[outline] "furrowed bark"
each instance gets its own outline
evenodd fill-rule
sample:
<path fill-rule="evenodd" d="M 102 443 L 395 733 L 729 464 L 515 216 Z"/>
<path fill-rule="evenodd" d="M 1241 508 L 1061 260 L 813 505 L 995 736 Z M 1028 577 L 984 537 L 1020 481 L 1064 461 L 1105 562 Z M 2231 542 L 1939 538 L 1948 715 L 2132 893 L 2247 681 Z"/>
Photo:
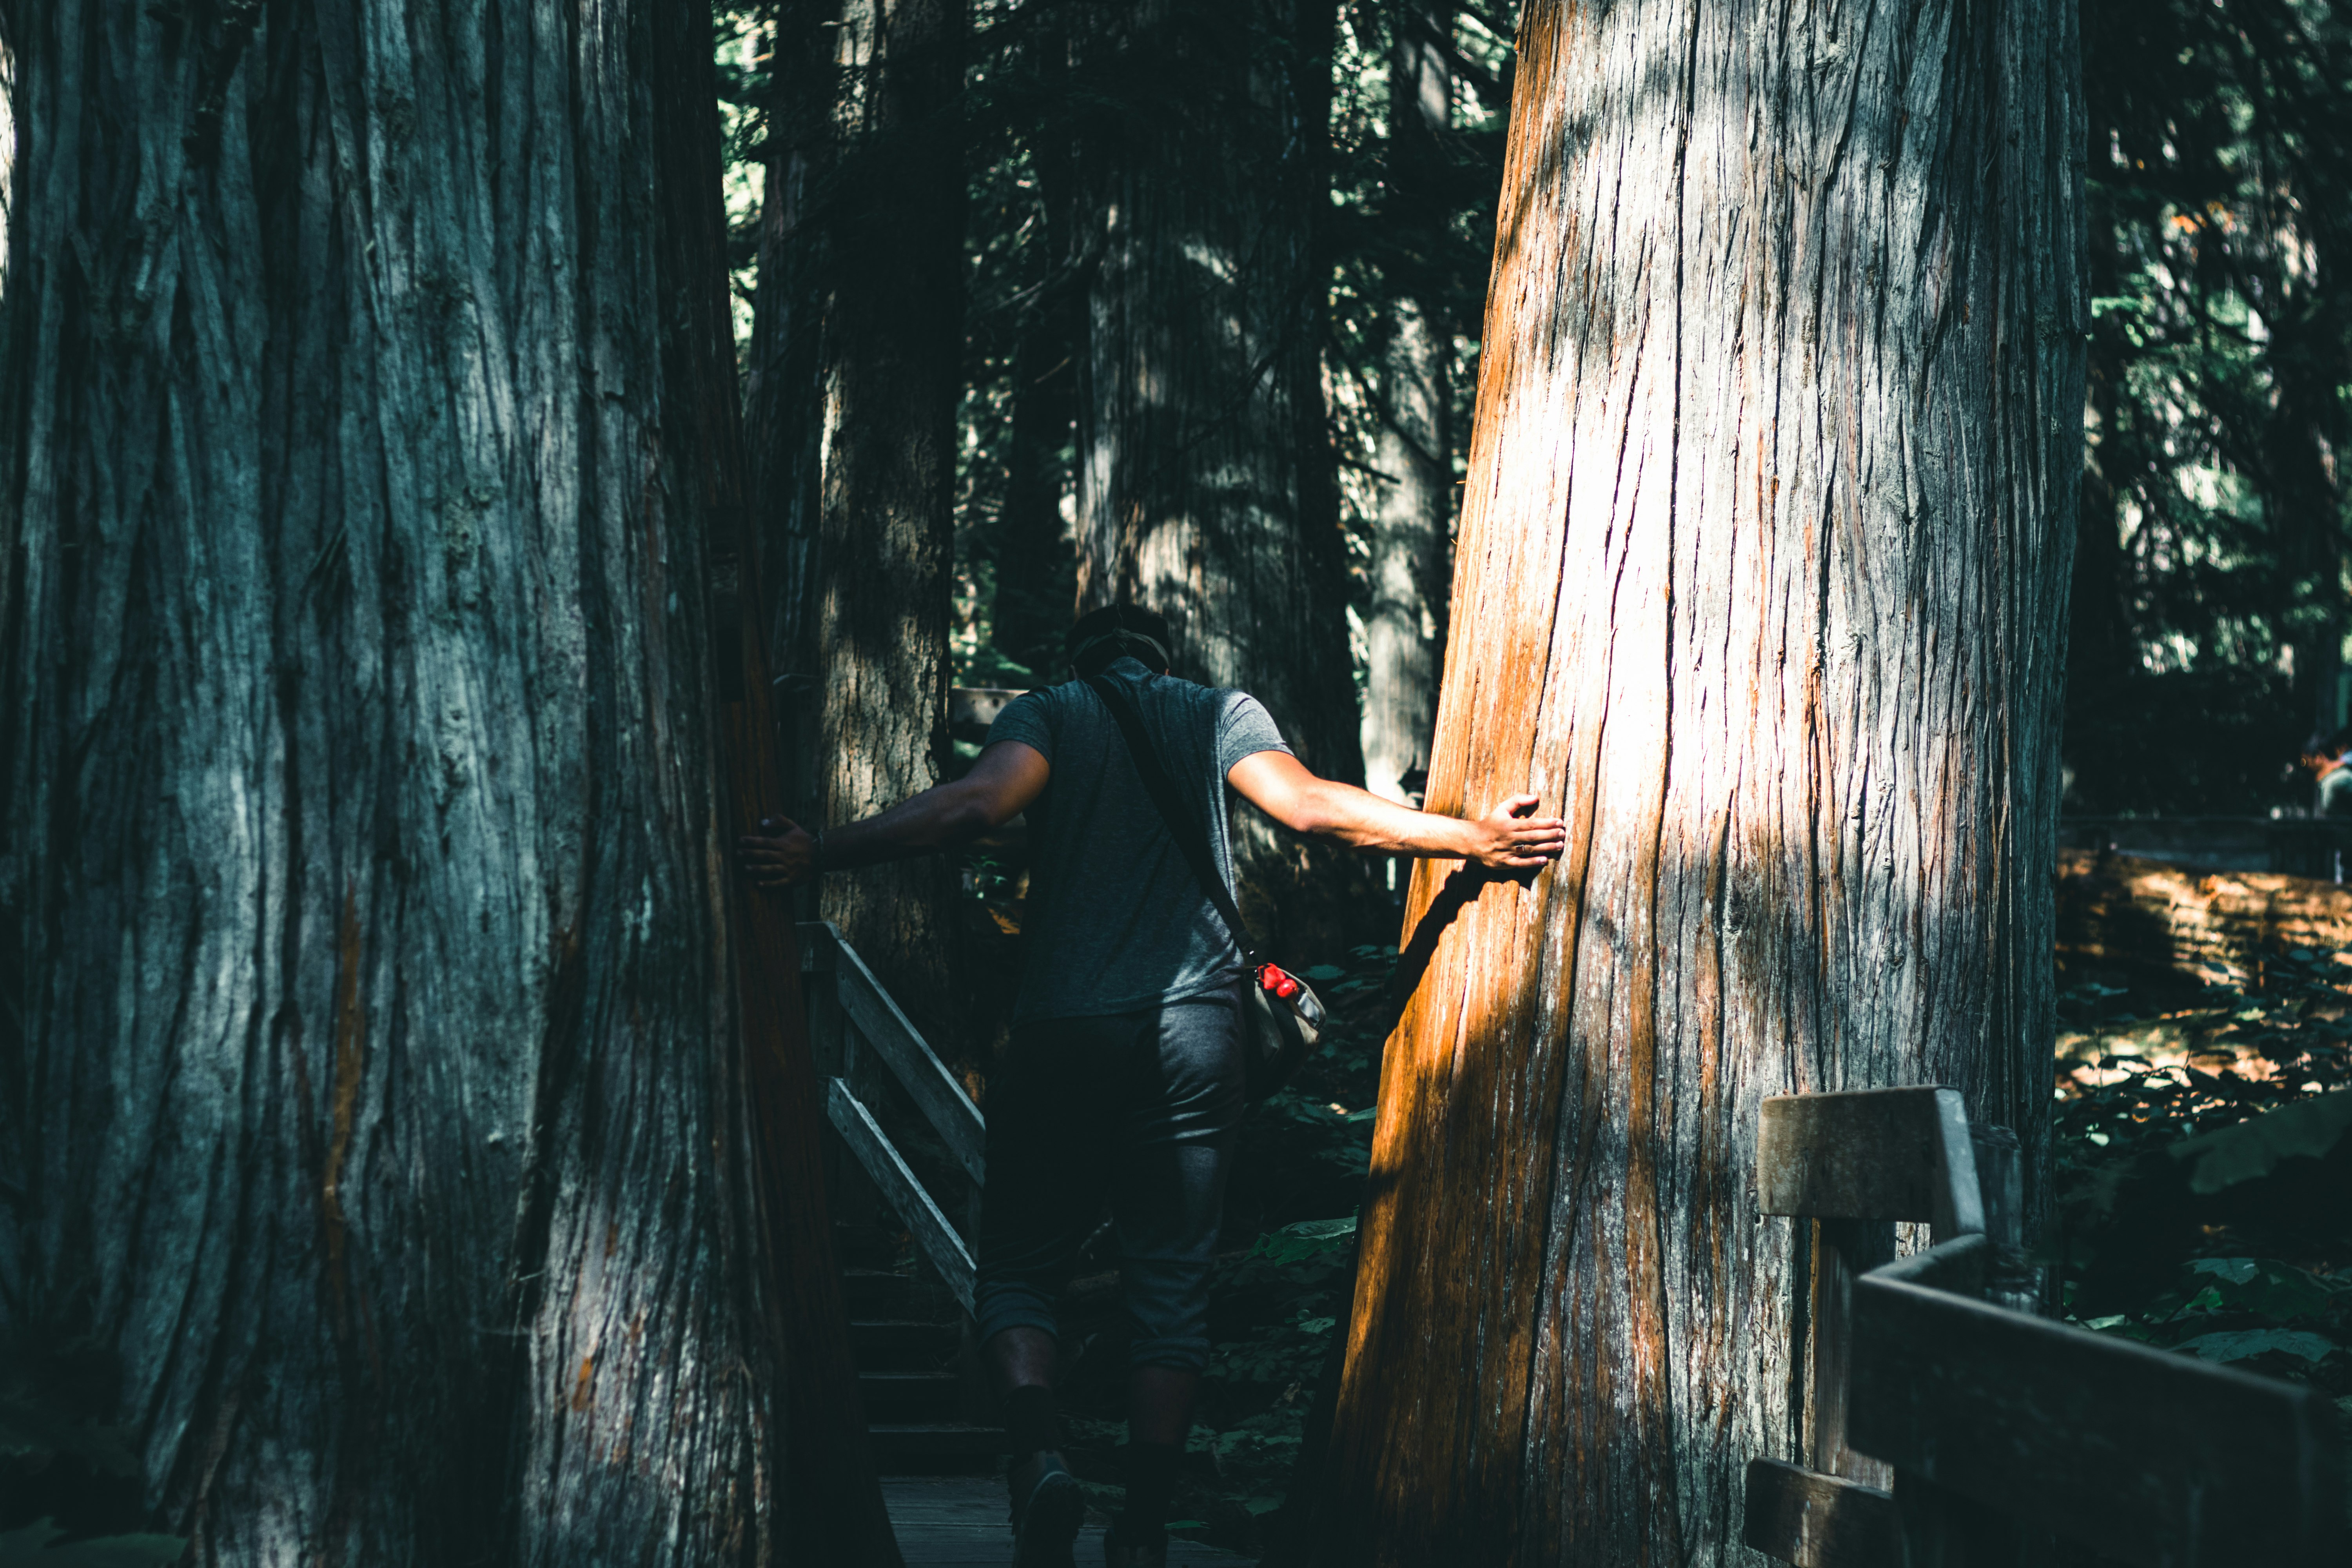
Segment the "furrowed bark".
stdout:
<path fill-rule="evenodd" d="M 1323 775 L 1360 782 L 1362 759 L 1345 627 L 1344 562 L 1320 380 L 1326 275 L 1316 230 L 1328 184 L 1324 162 L 1332 13 L 1328 0 L 1132 0 L 1094 14 L 1081 62 L 1097 117 L 1081 138 L 1089 223 L 1098 226 L 1078 415 L 1078 594 L 1083 609 L 1129 598 L 1162 612 L 1173 626 L 1177 672 L 1212 685 L 1244 688 L 1263 700 L 1304 763 Z M 1276 950 L 1329 948 L 1351 929 L 1351 867 L 1336 854 L 1286 839 L 1255 813 L 1243 812 L 1235 842 L 1246 912 Z"/>
<path fill-rule="evenodd" d="M 827 214 L 824 339 L 824 453 L 816 586 L 822 821 L 865 818 L 941 781 L 950 752 L 947 714 L 956 414 L 961 368 L 961 159 L 952 120 L 961 86 L 961 0 L 852 0 L 844 9 L 837 61 L 844 74 L 839 174 Z M 824 878 L 819 907 L 871 963 L 933 1042 L 954 1050 L 963 1032 L 953 1003 L 955 867 L 946 857 L 929 857 Z"/>
<path fill-rule="evenodd" d="M 709 151 L 708 16 L 666 0 L 583 5 L 152 7 L 49 0 L 11 7 L 21 141 L 8 291 L 0 301 L 0 783 L 12 830 L 0 900 L 8 931 L 0 1030 L 0 1330 L 17 1346 L 89 1337 L 120 1363 L 121 1399 L 160 1525 L 194 1537 L 194 1562 L 251 1564 L 777 1561 L 809 1521 L 778 1517 L 781 1394 L 747 1068 L 733 995 L 707 589 L 710 492 L 680 441 L 709 391 L 678 384 L 673 307 L 721 263 L 662 239 L 665 168 Z"/>
<path fill-rule="evenodd" d="M 1383 418 L 1374 462 L 1382 478 L 1367 567 L 1370 592 L 1363 620 L 1368 652 L 1362 732 L 1367 787 L 1391 799 L 1407 799 L 1406 778 L 1427 773 L 1444 644 L 1453 500 L 1450 393 L 1451 330 L 1426 279 L 1407 272 L 1397 278 L 1381 384 Z M 1441 235 L 1447 219 L 1441 145 L 1450 130 L 1452 7 L 1405 0 L 1393 8 L 1390 86 L 1389 211 L 1398 222 Z"/>
<path fill-rule="evenodd" d="M 1526 883 L 1423 862 L 1407 904 L 1407 1011 L 1387 1054 L 1319 1563 L 1739 1563 L 1740 1473 L 1752 1457 L 1801 1459 L 1790 1307 L 1799 1275 L 1790 1222 L 1758 1218 L 1750 1184 L 1759 1100 L 1767 1094 L 1916 1082 L 1958 1086 L 1974 1117 L 2021 1133 L 2034 1208 L 2045 1192 L 2058 696 L 2083 413 L 2079 86 L 2073 8 L 2042 0 L 1815 8 L 1532 2 L 1526 8 L 1430 797 L 1447 811 L 1531 788 L 1570 820 L 1568 856 Z"/>

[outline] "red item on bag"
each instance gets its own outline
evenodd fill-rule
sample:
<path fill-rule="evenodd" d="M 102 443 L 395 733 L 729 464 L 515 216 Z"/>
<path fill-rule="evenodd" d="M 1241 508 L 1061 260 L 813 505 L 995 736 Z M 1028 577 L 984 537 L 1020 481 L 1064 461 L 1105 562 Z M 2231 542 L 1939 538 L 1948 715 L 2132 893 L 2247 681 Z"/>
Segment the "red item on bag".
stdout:
<path fill-rule="evenodd" d="M 1257 973 L 1260 987 L 1286 1001 L 1299 991 L 1299 982 L 1272 963 L 1260 965 Z"/>

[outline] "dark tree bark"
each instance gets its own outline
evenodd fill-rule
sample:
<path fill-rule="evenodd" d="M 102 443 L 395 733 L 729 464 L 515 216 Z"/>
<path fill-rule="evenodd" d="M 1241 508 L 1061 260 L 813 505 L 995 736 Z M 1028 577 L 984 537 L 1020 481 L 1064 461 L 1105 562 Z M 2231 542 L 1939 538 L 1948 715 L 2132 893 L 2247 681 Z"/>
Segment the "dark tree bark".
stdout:
<path fill-rule="evenodd" d="M 707 12 L 667 0 L 582 8 L 147 7 L 53 0 L 11 7 L 23 151 L 0 327 L 0 675 L 16 696 L 0 728 L 11 854 L 1 866 L 0 1331 L 16 1347 L 89 1338 L 114 1357 L 149 1502 L 205 1563 L 762 1563 L 856 1536 L 783 1502 L 782 1286 L 825 1258 L 777 1251 L 795 1233 L 823 1252 L 822 1195 L 788 1185 L 812 1130 L 808 1067 L 789 1061 L 792 970 L 773 917 L 750 921 L 747 950 L 780 971 L 744 976 L 726 919 L 729 820 L 712 761 L 738 700 L 714 701 L 707 539 L 730 487 L 732 403 L 719 389 L 717 162 Z"/>
<path fill-rule="evenodd" d="M 824 822 L 864 818 L 940 781 L 950 754 L 947 714 L 957 396 L 961 374 L 962 169 L 955 123 L 963 20 L 962 0 L 849 0 L 838 35 L 843 90 L 837 132 L 840 163 L 826 216 L 823 341 L 824 456 L 815 588 L 821 702 L 818 743 Z M 951 1048 L 961 1036 L 953 1003 L 955 866 L 936 857 L 830 876 L 823 883 L 821 910 L 867 958 L 927 1033 Z"/>
<path fill-rule="evenodd" d="M 1309 768 L 1356 783 L 1364 775 L 1345 623 L 1344 562 L 1320 376 L 1327 276 L 1317 226 L 1327 198 L 1326 144 L 1333 12 L 1328 0 L 1132 0 L 1094 12 L 1083 58 L 1089 100 L 1102 106 L 1080 140 L 1090 224 L 1097 226 L 1078 416 L 1079 598 L 1084 608 L 1129 597 L 1162 611 L 1173 625 L 1179 674 L 1256 694 Z M 1326 945 L 1349 925 L 1348 879 L 1328 855 L 1285 839 L 1262 818 L 1245 812 L 1236 842 L 1246 909 L 1277 948 Z"/>
<path fill-rule="evenodd" d="M 1431 798 L 1450 812 L 1536 788 L 1570 820 L 1568 856 L 1525 885 L 1423 862 L 1408 903 L 1410 1004 L 1388 1052 L 1318 1563 L 1706 1564 L 1753 1561 L 1739 1541 L 1741 1470 L 1756 1456 L 1801 1459 L 1791 1306 L 1801 1268 L 1791 1222 L 1757 1216 L 1751 1180 L 1759 1100 L 1769 1093 L 1934 1081 L 1959 1087 L 1973 1116 L 2021 1132 L 2038 1195 L 2045 1185 L 2058 697 L 2083 411 L 2079 74 L 2073 7 L 2044 0 L 1848 11 L 1529 0 L 1523 25 Z"/>
<path fill-rule="evenodd" d="M 1450 401 L 1451 328 L 1423 259 L 1438 250 L 1449 216 L 1444 141 L 1450 132 L 1452 6 L 1425 0 L 1402 0 L 1391 10 L 1387 216 L 1391 223 L 1429 238 L 1399 249 L 1381 384 L 1383 417 L 1374 460 L 1381 477 L 1367 566 L 1370 596 L 1362 618 L 1368 649 L 1362 734 L 1367 786 L 1392 799 L 1406 799 L 1403 779 L 1426 773 L 1434 721 L 1450 581 L 1449 537 L 1453 509 Z"/>

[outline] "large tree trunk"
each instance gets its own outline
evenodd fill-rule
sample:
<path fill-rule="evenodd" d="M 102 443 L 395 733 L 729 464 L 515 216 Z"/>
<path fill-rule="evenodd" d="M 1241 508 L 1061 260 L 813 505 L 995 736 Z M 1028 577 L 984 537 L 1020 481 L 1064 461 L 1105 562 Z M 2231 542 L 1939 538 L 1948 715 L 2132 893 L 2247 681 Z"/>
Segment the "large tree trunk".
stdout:
<path fill-rule="evenodd" d="M 960 387 L 962 173 L 956 122 L 963 0 L 849 0 L 839 32 L 841 168 L 827 216 L 823 342 L 824 451 L 816 591 L 823 821 L 840 822 L 869 816 L 940 781 L 951 752 L 947 715 L 957 395 Z M 827 877 L 820 903 L 934 1040 L 954 1046 L 955 866 L 940 856 Z"/>
<path fill-rule="evenodd" d="M 1361 731 L 1368 788 L 1395 800 L 1408 797 L 1404 780 L 1427 773 L 1443 652 L 1453 506 L 1450 375 L 1452 331 L 1429 277 L 1417 274 L 1409 258 L 1435 252 L 1450 216 L 1443 142 L 1450 131 L 1452 7 L 1424 0 L 1402 0 L 1392 8 L 1387 220 L 1430 240 L 1400 247 L 1381 384 L 1382 421 L 1374 461 L 1381 478 L 1367 567 L 1370 593 L 1363 621 L 1368 653 Z"/>
<path fill-rule="evenodd" d="M 1693 1564 L 1754 1561 L 1738 1542 L 1745 1462 L 1799 1455 L 1792 1301 L 1804 1268 L 1794 1226 L 1757 1217 L 1751 1176 L 1759 1101 L 1767 1094 L 1916 1082 L 1959 1087 L 1974 1117 L 2018 1129 L 2039 1197 L 2045 1162 L 2058 689 L 2083 406 L 2076 47 L 2072 6 L 2040 0 L 1958 8 L 1927 0 L 1865 16 L 1773 5 L 1530 1 L 1525 14 L 1431 798 L 1450 812 L 1536 788 L 1570 820 L 1568 856 L 1524 884 L 1425 862 L 1408 902 L 1410 1004 L 1388 1053 L 1318 1563 Z"/>
<path fill-rule="evenodd" d="M 712 377 L 719 266 L 708 14 L 662 0 L 556 16 L 514 3 L 460 16 L 399 6 L 149 7 L 52 0 L 11 8 L 24 151 L 0 339 L 0 674 L 15 697 L 0 731 L 11 855 L 1 866 L 0 1334 L 16 1349 L 94 1342 L 119 1363 L 120 1400 L 160 1523 L 195 1537 L 194 1561 L 244 1564 L 780 1561 L 807 1542 L 873 1542 L 785 1507 L 778 1338 L 812 1255 L 777 1255 L 813 1103 L 805 1061 L 788 1060 L 792 970 L 744 976 L 730 941 L 705 537 L 732 482 Z M 745 952 L 773 958 L 781 934 L 770 918 Z M 823 1252 L 821 1206 L 794 1233 Z"/>
<path fill-rule="evenodd" d="M 1344 560 L 1319 373 L 1327 282 L 1317 227 L 1325 203 L 1330 0 L 1128 0 L 1097 12 L 1083 55 L 1084 89 L 1102 109 L 1081 140 L 1090 223 L 1098 226 L 1078 416 L 1079 599 L 1086 609 L 1127 597 L 1158 609 L 1172 623 L 1178 673 L 1258 696 L 1307 765 L 1326 775 L 1360 782 L 1361 754 L 1345 624 Z M 1246 908 L 1276 947 L 1326 946 L 1349 926 L 1346 863 L 1285 839 L 1251 812 L 1235 840 Z"/>

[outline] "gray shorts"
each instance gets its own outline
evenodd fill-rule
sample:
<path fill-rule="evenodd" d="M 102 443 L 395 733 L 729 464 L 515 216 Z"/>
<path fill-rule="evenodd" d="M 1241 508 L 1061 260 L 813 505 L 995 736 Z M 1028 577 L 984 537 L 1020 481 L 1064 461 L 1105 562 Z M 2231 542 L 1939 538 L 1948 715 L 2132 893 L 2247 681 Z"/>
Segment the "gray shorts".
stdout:
<path fill-rule="evenodd" d="M 988 1085 L 986 1164 L 974 1302 L 982 1339 L 1015 1325 L 1058 1332 L 1053 1307 L 1067 1284 L 1078 1248 L 1108 1207 L 1115 1226 L 1126 1311 L 1131 1321 L 1130 1363 L 1199 1371 L 1206 1362 L 1208 1277 L 1221 1220 L 1223 1190 L 1245 1100 L 1237 985 L 1210 995 L 1139 1012 L 1034 1021 L 1016 1026 L 1007 1056 Z"/>

